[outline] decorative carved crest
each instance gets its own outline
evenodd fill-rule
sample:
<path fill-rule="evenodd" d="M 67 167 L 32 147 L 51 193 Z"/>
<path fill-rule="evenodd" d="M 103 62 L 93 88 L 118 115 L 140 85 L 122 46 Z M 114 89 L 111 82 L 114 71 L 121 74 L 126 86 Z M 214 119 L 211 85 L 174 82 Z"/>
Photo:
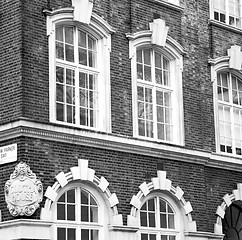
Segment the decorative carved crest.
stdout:
<path fill-rule="evenodd" d="M 43 198 L 43 187 L 41 181 L 37 179 L 35 174 L 31 171 L 29 166 L 25 162 L 20 162 L 15 168 L 14 172 L 10 175 L 10 179 L 5 183 L 5 198 L 10 214 L 15 217 L 20 215 L 21 216 L 25 215 L 30 216 L 35 212 Z"/>

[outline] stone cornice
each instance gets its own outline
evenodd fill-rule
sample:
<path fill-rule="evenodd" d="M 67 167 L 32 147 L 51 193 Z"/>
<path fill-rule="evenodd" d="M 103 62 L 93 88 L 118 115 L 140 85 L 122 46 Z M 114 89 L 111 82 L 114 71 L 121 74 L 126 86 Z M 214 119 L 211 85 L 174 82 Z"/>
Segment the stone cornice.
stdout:
<path fill-rule="evenodd" d="M 47 140 L 67 143 L 99 148 L 142 155 L 145 156 L 149 156 L 178 161 L 192 163 L 200 164 L 200 165 L 242 172 L 242 159 L 229 156 L 225 156 L 203 151 L 187 149 L 183 147 L 147 141 L 99 132 L 90 131 L 58 125 L 37 123 L 26 120 L 20 120 L 4 125 L 0 126 L 0 142 L 23 136 L 26 137 L 38 138 Z"/>

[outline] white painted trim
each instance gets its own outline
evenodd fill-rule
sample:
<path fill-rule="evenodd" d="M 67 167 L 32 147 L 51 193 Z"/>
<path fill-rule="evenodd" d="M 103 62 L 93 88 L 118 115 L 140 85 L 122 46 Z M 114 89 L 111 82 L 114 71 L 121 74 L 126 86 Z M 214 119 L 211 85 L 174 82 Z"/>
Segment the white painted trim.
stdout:
<path fill-rule="evenodd" d="M 137 110 L 137 91 L 136 68 L 136 48 L 144 46 L 150 46 L 155 48 L 153 49 L 159 49 L 165 57 L 166 56 L 170 61 L 170 68 L 171 79 L 175 79 L 176 81 L 171 81 L 172 85 L 172 111 L 173 115 L 172 119 L 173 129 L 173 139 L 170 143 L 179 145 L 184 146 L 185 142 L 184 131 L 184 116 L 183 103 L 182 82 L 183 60 L 183 56 L 185 52 L 182 46 L 176 41 L 169 36 L 167 36 L 166 41 L 164 47 L 157 46 L 152 43 L 152 30 L 144 30 L 131 34 L 126 34 L 126 36 L 129 40 L 129 56 L 131 59 L 131 69 L 132 87 L 132 91 L 133 125 L 133 133 L 134 137 L 145 140 L 154 140 L 144 137 L 138 135 Z M 166 142 L 161 140 L 155 139 L 156 141 L 161 142 Z"/>
<path fill-rule="evenodd" d="M 110 63 L 111 41 L 111 34 L 116 31 L 104 20 L 96 14 L 92 12 L 91 20 L 89 25 L 74 21 L 74 17 L 73 13 L 74 9 L 72 6 L 67 8 L 63 8 L 52 11 L 46 10 L 42 11 L 47 15 L 47 34 L 49 42 L 49 110 L 50 108 L 49 115 L 50 122 L 64 124 L 62 125 L 80 127 L 84 129 L 93 129 L 106 132 L 111 132 L 111 102 L 110 79 Z M 55 103 L 55 72 L 56 63 L 55 54 L 55 30 L 56 24 L 71 24 L 83 29 L 92 35 L 97 39 L 97 60 L 98 80 L 98 97 L 99 99 L 98 104 L 99 114 L 97 126 L 96 128 L 85 126 L 80 126 L 76 123 L 72 124 L 64 122 L 58 122 L 56 119 L 55 108 L 56 110 Z M 78 72 L 78 67 L 75 65 L 75 72 Z M 75 112 L 78 114 L 78 111 Z M 76 64 L 72 64 L 73 66 Z"/>
<path fill-rule="evenodd" d="M 45 240 L 48 239 L 52 239 L 51 234 L 51 227 L 53 223 L 51 222 L 31 219 L 19 219 L 15 220 L 7 221 L 0 223 L 0 240 L 24 239 L 41 239 Z"/>
<path fill-rule="evenodd" d="M 31 122 L 27 120 L 20 120 L 0 126 L 0 133 L 1 131 L 0 140 L 1 142 L 17 138 L 22 136 L 27 137 L 66 143 L 80 145 L 109 150 L 124 152 L 146 156 L 157 157 L 164 159 L 169 159 L 181 162 L 189 162 L 195 164 L 200 164 L 206 166 L 242 172 L 242 157 L 236 157 L 229 155 L 224 155 L 206 151 L 192 150 L 174 145 L 168 145 L 152 141 L 143 141 L 138 139 L 130 138 L 93 131 L 87 131 L 77 128 L 66 128 L 66 126 Z"/>

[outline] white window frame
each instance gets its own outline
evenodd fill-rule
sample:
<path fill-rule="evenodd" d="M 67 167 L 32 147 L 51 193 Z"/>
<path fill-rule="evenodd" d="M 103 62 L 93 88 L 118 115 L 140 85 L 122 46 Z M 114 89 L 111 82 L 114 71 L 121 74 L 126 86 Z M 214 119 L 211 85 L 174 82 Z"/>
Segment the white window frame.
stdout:
<path fill-rule="evenodd" d="M 182 47 L 174 40 L 168 36 L 164 47 L 157 46 L 151 43 L 151 31 L 144 31 L 131 35 L 126 35 L 130 39 L 129 50 L 130 48 L 131 67 L 132 75 L 133 107 L 133 129 L 134 137 L 138 138 L 152 141 L 172 143 L 178 145 L 184 145 L 184 132 L 183 105 L 182 82 L 183 60 L 182 54 L 184 54 Z M 137 101 L 137 90 L 136 67 L 136 52 L 137 48 L 142 48 L 144 47 L 158 49 L 166 58 L 170 60 L 170 69 L 171 89 L 173 90 L 172 99 L 172 107 L 173 117 L 172 115 L 173 134 L 172 141 L 167 141 L 161 140 L 157 138 L 151 138 L 147 137 L 139 136 L 138 129 L 138 124 Z"/>
<path fill-rule="evenodd" d="M 54 240 L 57 240 L 57 228 L 59 227 L 68 228 L 68 227 L 72 228 L 76 228 L 76 240 L 81 238 L 80 237 L 81 228 L 98 230 L 99 232 L 98 236 L 98 240 L 109 240 L 109 232 L 108 228 L 109 220 L 109 213 L 107 209 L 107 207 L 104 200 L 100 195 L 100 194 L 96 189 L 91 186 L 79 182 L 79 183 L 70 184 L 63 188 L 59 191 L 56 200 L 53 204 L 52 218 L 54 223 L 53 226 L 53 232 Z M 87 222 L 60 220 L 57 220 L 57 202 L 59 198 L 60 197 L 66 192 L 69 190 L 74 189 L 76 190 L 76 188 L 85 190 L 91 194 L 95 200 L 98 206 L 98 217 L 99 221 L 97 223 L 95 222 L 91 223 Z M 76 208 L 76 217 L 78 213 L 80 217 L 80 212 L 77 211 L 78 209 Z"/>
<path fill-rule="evenodd" d="M 230 15 L 229 8 L 229 1 L 231 0 L 224 0 L 225 2 L 225 12 L 224 10 L 225 18 L 225 22 L 215 19 L 214 13 L 215 7 L 215 3 L 213 2 L 218 1 L 220 4 L 222 0 L 210 0 L 210 18 L 215 21 L 219 23 L 228 25 L 232 27 L 239 28 L 241 29 L 242 27 L 242 1 L 240 0 L 239 5 L 240 5 L 239 8 L 240 15 L 238 16 L 239 18 L 239 25 L 236 26 L 236 23 L 232 24 L 230 24 L 230 18 L 229 20 Z M 232 0 L 235 1 L 237 0 Z"/>
<path fill-rule="evenodd" d="M 155 192 L 150 194 L 142 200 L 141 205 L 142 207 L 144 203 L 153 198 L 157 198 L 156 199 L 160 198 L 169 204 L 172 209 L 174 213 L 174 217 L 175 229 L 170 229 L 168 228 L 166 229 L 158 227 L 144 227 L 140 225 L 140 210 L 139 208 L 138 214 L 139 224 L 138 239 L 141 240 L 141 235 L 142 233 L 155 234 L 156 236 L 156 240 L 159 240 L 161 234 L 166 235 L 174 235 L 176 236 L 176 240 L 184 240 L 184 233 L 183 235 L 184 229 L 184 221 L 182 217 L 182 211 L 177 205 L 173 198 L 166 194 L 161 192 Z M 158 216 L 159 212 L 154 213 Z"/>
<path fill-rule="evenodd" d="M 231 73 L 238 77 L 238 78 L 242 79 L 242 74 L 237 70 L 232 67 L 231 66 L 231 57 L 229 56 L 224 56 L 219 58 L 212 60 L 214 59 L 209 60 L 209 62 L 211 66 L 211 79 L 213 86 L 213 93 L 214 111 L 214 115 L 215 133 L 216 153 L 232 157 L 242 157 L 241 155 L 237 155 L 234 150 L 233 153 L 229 153 L 223 152 L 220 149 L 220 136 L 219 115 L 218 104 L 217 83 L 217 74 L 221 72 L 226 72 Z M 236 60 L 239 61 L 239 59 Z"/>
<path fill-rule="evenodd" d="M 49 113 L 50 122 L 57 123 L 63 125 L 72 126 L 87 129 L 91 129 L 106 132 L 111 132 L 111 104 L 110 81 L 110 63 L 111 41 L 111 35 L 114 31 L 111 26 L 106 23 L 103 19 L 94 13 L 93 12 L 89 26 L 73 20 L 74 19 L 73 8 L 65 8 L 50 12 L 46 11 L 47 17 L 47 34 L 49 37 L 49 94 L 50 98 L 49 105 Z M 59 121 L 56 120 L 56 109 L 55 105 L 56 103 L 55 98 L 56 94 L 55 77 L 56 62 L 55 53 L 55 30 L 57 25 L 73 25 L 88 33 L 94 37 L 97 41 L 97 66 L 96 70 L 98 74 L 98 85 L 99 95 L 98 99 L 99 109 L 99 113 L 100 113 L 96 128 Z"/>

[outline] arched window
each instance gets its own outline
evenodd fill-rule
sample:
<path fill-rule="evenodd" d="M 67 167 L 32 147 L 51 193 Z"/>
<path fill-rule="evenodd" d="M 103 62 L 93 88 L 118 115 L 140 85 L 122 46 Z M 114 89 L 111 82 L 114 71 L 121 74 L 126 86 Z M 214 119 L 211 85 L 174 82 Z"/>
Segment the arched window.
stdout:
<path fill-rule="evenodd" d="M 238 240 L 242 239 L 242 201 L 235 201 L 226 209 L 224 218 L 222 219 L 223 233 L 225 234 L 224 239 L 225 240 Z"/>
<path fill-rule="evenodd" d="M 163 194 L 152 194 L 142 205 L 139 211 L 140 225 L 140 240 L 176 240 L 180 239 L 180 232 L 181 222 L 179 218 L 180 217 L 179 210 L 176 205 L 172 199 Z"/>
<path fill-rule="evenodd" d="M 182 145 L 184 144 L 183 117 L 182 77 L 183 61 L 182 55 L 184 54 L 183 48 L 173 39 L 166 35 L 168 30 L 163 19 L 157 19 L 149 25 L 151 30 L 138 32 L 127 36 L 130 40 L 130 55 L 132 67 L 133 106 L 133 127 L 135 137 L 151 140 L 166 142 Z"/>
<path fill-rule="evenodd" d="M 219 71 L 217 74 L 217 91 L 218 113 L 219 139 L 220 149 L 221 152 L 228 153 L 236 155 L 242 155 L 242 80 L 239 75 L 229 71 Z"/>
<path fill-rule="evenodd" d="M 54 204 L 54 211 L 55 235 L 55 240 L 76 240 L 80 239 L 85 240 L 103 240 L 108 235 L 106 234 L 104 238 L 104 233 L 107 226 L 107 220 L 108 216 L 105 216 L 105 205 L 102 198 L 98 195 L 97 191 L 94 190 L 90 187 L 80 184 L 75 184 L 61 190 L 59 196 Z"/>
<path fill-rule="evenodd" d="M 74 18 L 75 12 L 79 9 L 76 5 L 75 8 L 65 8 L 52 11 L 45 10 L 47 17 L 47 33 L 49 37 L 49 59 L 50 63 L 49 72 L 50 94 L 50 121 L 55 123 L 109 132 L 111 131 L 110 94 L 110 63 L 111 41 L 111 35 L 114 31 L 111 26 L 100 17 L 94 13 L 91 14 L 90 23 L 80 22 Z M 80 9 L 85 12 L 83 6 L 81 5 Z"/>

